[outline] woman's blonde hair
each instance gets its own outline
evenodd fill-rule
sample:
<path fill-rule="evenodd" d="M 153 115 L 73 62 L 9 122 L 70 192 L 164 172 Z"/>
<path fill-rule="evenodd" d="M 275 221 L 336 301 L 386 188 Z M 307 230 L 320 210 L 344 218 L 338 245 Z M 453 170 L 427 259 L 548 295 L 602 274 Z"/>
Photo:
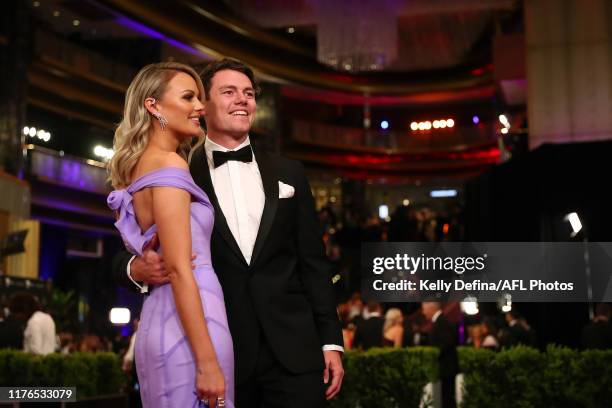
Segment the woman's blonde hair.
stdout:
<path fill-rule="evenodd" d="M 115 131 L 113 146 L 114 154 L 109 163 L 108 169 L 110 182 L 114 188 L 122 188 L 128 186 L 131 182 L 131 176 L 133 171 L 149 142 L 150 134 L 155 119 L 145 107 L 144 102 L 146 98 L 162 99 L 170 80 L 177 74 L 181 72 L 188 74 L 195 80 L 199 93 L 200 100 L 204 100 L 204 90 L 201 79 L 194 69 L 187 65 L 176 62 L 161 62 L 147 65 L 140 70 L 132 81 L 126 92 L 123 117 Z M 187 159 L 187 154 L 191 145 L 191 141 L 182 142 L 176 152 Z M 197 145 L 202 144 L 200 139 Z"/>
<path fill-rule="evenodd" d="M 383 332 L 384 332 L 389 328 L 397 324 L 401 323 L 403 319 L 403 315 L 401 310 L 397 308 L 391 308 L 386 312 L 385 317 L 385 319 L 383 328 Z"/>

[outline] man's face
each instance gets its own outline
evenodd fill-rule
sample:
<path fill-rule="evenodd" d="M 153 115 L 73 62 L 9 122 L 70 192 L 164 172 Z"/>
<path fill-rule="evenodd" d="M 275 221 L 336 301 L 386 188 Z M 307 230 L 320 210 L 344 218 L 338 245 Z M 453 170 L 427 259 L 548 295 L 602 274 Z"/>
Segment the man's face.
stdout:
<path fill-rule="evenodd" d="M 245 74 L 234 70 L 227 69 L 216 72 L 211 81 L 211 88 L 209 94 L 209 99 L 204 102 L 204 112 L 208 133 L 214 135 L 226 135 L 236 139 L 244 137 L 248 134 L 255 118 L 256 108 L 255 91 L 251 82 Z"/>

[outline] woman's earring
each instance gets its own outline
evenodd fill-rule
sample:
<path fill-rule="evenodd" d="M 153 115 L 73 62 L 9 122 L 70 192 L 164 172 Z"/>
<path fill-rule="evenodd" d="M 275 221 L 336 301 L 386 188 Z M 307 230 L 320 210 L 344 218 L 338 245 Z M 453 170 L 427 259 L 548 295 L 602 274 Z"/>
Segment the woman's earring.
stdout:
<path fill-rule="evenodd" d="M 168 123 L 167 119 L 157 112 L 156 112 L 152 114 L 156 117 L 160 124 L 162 131 L 165 131 L 165 129 L 168 124 Z"/>

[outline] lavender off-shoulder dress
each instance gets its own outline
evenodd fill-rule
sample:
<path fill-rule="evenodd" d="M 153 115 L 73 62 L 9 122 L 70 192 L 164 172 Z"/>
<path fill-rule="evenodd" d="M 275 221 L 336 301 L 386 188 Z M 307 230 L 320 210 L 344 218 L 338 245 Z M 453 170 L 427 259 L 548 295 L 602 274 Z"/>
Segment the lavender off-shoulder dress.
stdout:
<path fill-rule="evenodd" d="M 127 189 L 113 191 L 108 198 L 108 204 L 111 209 L 120 211 L 116 225 L 128 250 L 141 256 L 143 247 L 152 237 L 156 231 L 155 224 L 143 233 L 136 220 L 132 200 L 132 194 L 147 187 L 176 187 L 187 191 L 192 195 L 191 212 L 191 228 L 193 252 L 197 254 L 193 271 L 201 296 L 206 323 L 226 384 L 226 407 L 234 408 L 234 365 L 232 339 L 228 326 L 222 289 L 211 264 L 210 240 L 214 219 L 214 210 L 207 196 L 194 182 L 188 171 L 174 167 L 166 167 L 148 173 L 134 181 Z M 171 286 L 167 284 L 153 287 L 143 304 L 135 348 L 137 373 L 141 389 L 141 397 L 144 408 L 197 407 L 201 405 L 195 393 L 195 367 L 194 358 L 176 309 Z"/>

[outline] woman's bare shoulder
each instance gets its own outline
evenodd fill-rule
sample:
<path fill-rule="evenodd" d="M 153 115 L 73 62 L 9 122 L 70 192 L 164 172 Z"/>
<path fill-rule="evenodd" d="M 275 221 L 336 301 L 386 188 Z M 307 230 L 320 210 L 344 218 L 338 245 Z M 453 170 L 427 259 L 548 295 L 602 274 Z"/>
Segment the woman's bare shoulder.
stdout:
<path fill-rule="evenodd" d="M 185 170 L 189 169 L 188 165 L 185 159 L 177 153 L 173 152 L 145 152 L 139 161 L 138 165 L 137 165 L 132 178 L 134 180 L 141 176 L 150 172 L 158 170 L 162 168 L 171 167 L 179 168 Z"/>

